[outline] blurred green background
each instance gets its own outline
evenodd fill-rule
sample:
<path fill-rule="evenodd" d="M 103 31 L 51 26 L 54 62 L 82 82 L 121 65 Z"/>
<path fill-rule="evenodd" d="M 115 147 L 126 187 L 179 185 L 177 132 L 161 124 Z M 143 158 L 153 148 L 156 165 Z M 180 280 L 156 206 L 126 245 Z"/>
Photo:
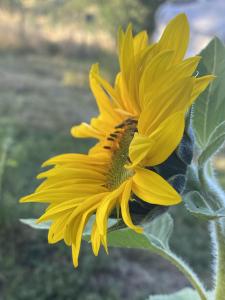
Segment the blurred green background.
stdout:
<path fill-rule="evenodd" d="M 133 23 L 135 31 L 147 29 L 150 34 L 154 31 L 154 14 L 159 5 L 166 1 L 128 0 L 95 1 L 29 0 L 0 0 L 0 162 L 0 300 L 84 300 L 145 299 L 148 294 L 171 292 L 188 285 L 186 281 L 178 271 L 160 258 L 147 252 L 133 250 L 111 249 L 109 257 L 102 251 L 98 258 L 94 257 L 88 244 L 84 244 L 82 248 L 79 268 L 75 270 L 72 265 L 70 250 L 63 243 L 47 245 L 47 231 L 36 231 L 20 223 L 18 218 L 37 217 L 44 208 L 39 205 L 30 204 L 18 205 L 18 198 L 31 192 L 38 183 L 35 177 L 40 170 L 41 163 L 53 155 L 69 152 L 86 152 L 93 141 L 74 139 L 69 135 L 71 126 L 88 119 L 97 112 L 94 100 L 88 85 L 88 72 L 92 63 L 100 62 L 102 72 L 107 79 L 111 80 L 118 68 L 116 57 L 116 32 L 119 25 L 126 26 L 129 22 Z M 175 218 L 175 229 L 172 244 L 179 254 L 183 255 L 204 279 L 209 283 L 210 253 L 207 247 L 209 237 L 207 233 L 207 224 L 196 220 L 187 214 L 182 206 L 170 210 Z M 223 174 L 224 164 L 223 154 L 217 159 L 217 165 Z"/>

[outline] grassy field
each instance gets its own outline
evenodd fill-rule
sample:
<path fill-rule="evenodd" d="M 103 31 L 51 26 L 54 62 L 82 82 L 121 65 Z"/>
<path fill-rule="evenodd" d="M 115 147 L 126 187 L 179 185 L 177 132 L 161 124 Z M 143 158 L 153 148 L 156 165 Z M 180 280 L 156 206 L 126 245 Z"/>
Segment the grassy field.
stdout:
<path fill-rule="evenodd" d="M 82 120 L 89 120 L 90 116 L 96 113 L 96 107 L 88 86 L 88 71 L 91 64 L 97 61 L 104 65 L 103 73 L 110 79 L 116 68 L 115 59 L 111 54 L 101 53 L 85 58 L 79 55 L 68 58 L 58 55 L 8 52 L 0 54 L 0 68 L 1 72 L 0 83 L 0 125 L 1 151 L 0 206 L 0 300 L 26 300 L 30 299 L 41 300 L 84 300 L 145 299 L 147 295 L 162 292 L 172 292 L 187 285 L 186 279 L 171 266 L 152 254 L 142 251 L 111 249 L 109 257 L 102 251 L 97 259 L 92 254 L 88 244 L 83 245 L 79 269 L 75 270 L 72 265 L 69 249 L 63 243 L 52 246 L 47 244 L 47 232 L 32 230 L 19 222 L 19 218 L 34 217 L 38 216 L 43 209 L 40 205 L 28 204 L 24 205 L 18 204 L 18 198 L 32 191 L 37 184 L 35 177 L 40 170 L 40 164 L 45 160 L 54 155 L 67 152 L 86 152 L 93 141 L 85 140 L 74 140 L 69 133 L 70 128 L 73 124 L 77 124 Z M 181 205 L 172 211 L 175 218 L 175 232 L 171 245 L 194 266 L 202 277 L 208 282 L 209 258 L 209 250 L 206 246 L 208 238 L 206 222 L 200 223 L 186 214 L 184 209 Z"/>

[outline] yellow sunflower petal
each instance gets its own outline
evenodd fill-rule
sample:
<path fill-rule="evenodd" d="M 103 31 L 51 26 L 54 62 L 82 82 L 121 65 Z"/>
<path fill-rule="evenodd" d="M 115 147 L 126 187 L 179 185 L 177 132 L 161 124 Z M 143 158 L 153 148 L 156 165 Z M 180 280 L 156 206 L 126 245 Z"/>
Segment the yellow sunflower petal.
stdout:
<path fill-rule="evenodd" d="M 38 219 L 38 223 L 49 220 L 51 220 L 59 216 L 60 215 L 65 214 L 72 213 L 76 207 L 80 205 L 84 200 L 84 197 L 79 197 L 75 199 L 69 199 L 71 200 L 61 202 L 56 205 L 49 207 L 48 208 L 44 214 Z"/>
<path fill-rule="evenodd" d="M 110 192 L 109 193 L 102 201 L 97 210 L 96 215 L 96 221 L 100 234 L 104 236 L 106 234 L 108 221 L 109 216 L 113 208 L 115 207 L 118 200 L 124 189 L 126 182 L 124 182 L 116 189 Z"/>
<path fill-rule="evenodd" d="M 106 127 L 110 131 L 115 125 L 117 123 L 121 122 L 122 119 L 119 113 L 114 110 L 115 103 L 118 104 L 117 99 L 118 98 L 116 92 L 107 81 L 102 78 L 99 74 L 99 68 L 97 64 L 96 64 L 91 67 L 89 78 L 92 92 L 95 97 L 99 109 L 100 115 L 96 118 L 92 118 L 90 125 L 86 123 L 82 123 L 82 124 L 78 126 L 74 126 L 71 130 L 72 135 L 76 137 L 91 137 L 95 138 L 100 139 L 104 138 L 106 134 L 105 133 Z"/>
<path fill-rule="evenodd" d="M 84 122 L 77 126 L 73 126 L 71 129 L 71 132 L 72 136 L 77 137 L 84 138 L 91 137 L 99 139 L 104 138 L 104 134 L 103 132 L 98 130 L 94 128 L 88 124 Z"/>
<path fill-rule="evenodd" d="M 92 228 L 91 237 L 92 249 L 95 256 L 97 256 L 98 255 L 101 243 L 101 238 L 96 222 L 94 222 Z"/>
<path fill-rule="evenodd" d="M 79 184 L 75 185 L 71 185 L 71 186 L 60 189 L 50 189 L 39 191 L 21 198 L 20 201 L 21 203 L 26 202 L 33 202 L 48 203 L 53 202 L 66 201 L 72 199 L 76 199 L 82 197 L 87 197 L 97 193 L 103 193 L 107 191 L 106 187 L 103 186 L 98 184 L 86 184 L 82 185 Z"/>
<path fill-rule="evenodd" d="M 91 214 L 92 216 L 94 209 L 95 211 L 95 207 L 92 207 L 84 213 L 80 219 L 78 219 L 77 223 L 74 223 L 73 233 L 72 244 L 72 251 L 73 263 L 76 268 L 78 265 L 78 258 L 79 256 L 83 232 L 86 225 L 90 216 Z"/>
<path fill-rule="evenodd" d="M 101 242 L 104 247 L 106 254 L 109 254 L 108 248 L 107 237 L 107 233 L 103 234 L 105 235 L 101 235 Z"/>
<path fill-rule="evenodd" d="M 126 225 L 133 230 L 138 233 L 142 233 L 143 232 L 143 228 L 139 226 L 133 224 L 133 221 L 132 221 L 129 209 L 129 201 L 131 196 L 132 184 L 132 179 L 128 181 L 127 182 L 125 186 L 121 199 L 121 204 L 120 202 L 121 208 L 121 212 L 123 220 Z"/>
<path fill-rule="evenodd" d="M 61 177 L 61 179 L 69 177 L 70 179 L 74 178 L 78 178 L 80 179 L 84 178 L 95 179 L 100 179 L 105 180 L 105 175 L 101 173 L 91 169 L 91 167 L 89 170 L 85 169 L 72 168 L 62 167 L 55 167 L 49 170 L 41 173 L 36 177 L 39 179 L 49 177 L 57 177 L 57 176 Z"/>
<path fill-rule="evenodd" d="M 86 211 L 87 211 L 92 208 L 96 209 L 97 207 L 109 193 L 107 192 L 103 193 L 96 193 L 96 194 L 91 196 L 86 199 L 76 207 L 69 217 L 67 221 L 68 226 L 78 215 L 83 213 Z"/>
<path fill-rule="evenodd" d="M 74 245 L 74 237 L 76 240 L 76 233 L 79 226 L 80 221 L 82 220 L 82 216 L 86 216 L 85 221 L 87 217 L 87 213 L 94 213 L 99 204 L 102 200 L 106 194 L 107 193 L 100 193 L 98 194 L 93 195 L 90 197 L 84 198 L 84 201 L 77 206 L 70 214 L 67 219 L 64 234 L 64 240 L 67 245 L 71 245 L 73 243 Z M 75 251 L 74 249 L 75 253 L 78 253 Z"/>
<path fill-rule="evenodd" d="M 35 193 L 41 192 L 49 190 L 53 190 L 53 189 L 57 190 L 62 191 L 68 188 L 75 187 L 72 189 L 76 188 L 77 185 L 85 185 L 89 184 L 90 186 L 90 179 L 83 178 L 81 179 L 77 178 L 73 179 L 60 180 L 55 178 L 51 178 L 47 179 L 40 184 L 35 191 Z M 101 179 L 92 179 L 91 182 L 91 184 L 96 184 L 94 185 L 99 186 L 103 185 L 103 183 Z"/>
<path fill-rule="evenodd" d="M 119 108 L 120 106 L 119 98 L 115 89 L 103 78 L 97 73 L 94 73 L 93 75 L 92 82 L 93 80 L 92 86 L 93 84 L 92 90 L 95 90 L 96 97 L 100 98 L 102 103 L 101 108 L 102 106 L 101 112 L 108 115 L 109 118 L 113 118 L 119 119 L 119 115 L 116 114 L 115 115 L 113 103 L 114 105 L 116 104 Z M 109 97 L 107 100 L 109 103 L 109 100 L 113 102 L 109 104 L 111 105 L 107 107 L 106 106 L 107 110 L 104 108 L 105 104 L 106 101 L 103 101 L 106 96 Z M 102 93 L 105 93 L 105 97 L 104 94 L 102 97 Z"/>
<path fill-rule="evenodd" d="M 66 153 L 68 154 L 63 154 L 55 156 L 49 159 L 42 164 L 42 168 L 43 167 L 51 165 L 59 164 L 61 165 L 67 163 L 72 163 L 77 164 L 75 163 L 80 162 L 85 163 L 89 165 L 98 164 L 103 165 L 105 162 L 105 158 L 107 157 L 109 157 L 104 154 L 100 153 L 99 154 L 94 156 L 89 156 L 84 154 L 70 153 Z"/>
<path fill-rule="evenodd" d="M 157 129 L 163 121 L 171 115 L 178 111 L 188 110 L 187 109 L 190 103 L 190 98 L 193 88 L 194 82 L 194 78 L 185 78 L 176 82 L 165 90 L 161 91 L 158 91 L 158 93 L 149 93 L 148 105 L 145 108 L 140 115 L 138 123 L 138 130 L 140 134 L 149 136 L 153 131 Z"/>
<path fill-rule="evenodd" d="M 123 86 L 122 91 L 123 89 L 125 99 L 129 104 L 129 108 L 131 112 L 135 113 L 140 111 L 139 102 L 137 99 L 138 94 L 137 85 L 137 71 L 136 73 L 137 65 L 135 64 L 134 49 L 134 41 L 132 31 L 132 27 L 133 26 L 129 25 L 125 33 L 125 34 L 119 57 L 120 66 L 121 70 L 121 83 Z"/>
<path fill-rule="evenodd" d="M 48 234 L 48 242 L 49 244 L 53 244 L 58 242 L 63 239 L 63 234 L 66 222 L 67 219 L 69 214 L 65 214 L 61 217 L 55 220 L 54 220 L 49 229 Z"/>
<path fill-rule="evenodd" d="M 127 114 L 127 115 L 131 114 L 132 116 L 133 112 L 132 103 L 129 101 L 128 101 L 130 97 L 129 96 L 128 90 L 125 79 L 124 78 L 122 73 L 120 72 L 119 74 L 118 72 L 115 83 L 115 88 L 117 92 L 119 98 L 120 106 Z"/>
<path fill-rule="evenodd" d="M 119 102 L 117 101 L 118 97 L 116 92 L 112 86 L 104 79 L 100 76 L 99 71 L 98 65 L 97 64 L 92 66 L 90 73 L 90 86 L 93 93 L 96 99 L 96 101 L 98 105 L 100 113 L 101 114 L 105 115 L 107 117 L 106 122 L 120 122 L 121 119 L 119 114 L 117 114 L 114 110 L 114 104 L 118 104 L 119 107 Z"/>
<path fill-rule="evenodd" d="M 134 45 L 134 55 L 137 55 L 138 54 L 147 47 L 148 39 L 148 35 L 146 31 L 143 31 L 139 33 L 134 37 L 133 43 Z"/>
<path fill-rule="evenodd" d="M 20 201 L 21 203 L 26 202 L 46 202 L 46 203 L 54 201 L 62 201 L 66 200 L 71 199 L 74 197 L 74 192 L 61 192 L 61 193 L 57 191 L 41 191 L 43 192 L 34 193 L 26 196 L 20 199 Z"/>
<path fill-rule="evenodd" d="M 93 94 L 96 100 L 97 105 L 99 109 L 100 114 L 103 113 L 109 114 L 112 109 L 110 99 L 97 82 L 95 78 L 96 74 L 99 74 L 99 65 L 97 64 L 92 65 L 92 66 L 90 70 L 89 77 L 90 87 Z"/>
<path fill-rule="evenodd" d="M 178 146 L 183 136 L 185 125 L 185 113 L 183 110 L 182 112 L 178 112 L 174 114 L 165 120 L 148 138 L 150 140 L 155 142 L 152 143 L 151 150 L 147 153 L 143 163 L 147 166 L 152 166 L 157 165 L 161 163 L 167 159 Z"/>
<path fill-rule="evenodd" d="M 158 93 L 159 90 L 165 89 L 173 85 L 173 83 L 183 78 L 183 79 L 192 76 L 201 58 L 200 56 L 194 56 L 196 57 L 191 57 L 185 60 L 178 64 L 174 65 L 168 69 L 168 70 L 161 73 L 161 75 L 156 78 L 155 82 L 153 82 L 149 87 L 157 93 Z"/>
<path fill-rule="evenodd" d="M 120 41 L 121 42 L 119 48 L 120 49 L 119 58 L 120 65 L 122 72 L 123 72 L 127 75 L 128 75 L 129 67 L 129 58 L 133 57 L 134 55 L 133 41 L 132 26 L 133 25 L 129 24 L 125 33 Z"/>
<path fill-rule="evenodd" d="M 146 93 L 148 93 L 151 88 L 152 84 L 157 80 L 163 76 L 162 74 L 169 68 L 171 62 L 174 55 L 174 51 L 170 50 L 166 50 L 161 52 L 157 55 L 154 58 L 149 64 L 143 73 L 143 74 L 140 81 L 139 92 L 140 102 L 142 109 L 145 105 L 145 101 L 144 103 Z"/>
<path fill-rule="evenodd" d="M 152 171 L 142 168 L 136 168 L 136 173 L 133 178 L 132 191 L 141 199 L 146 202 L 153 204 L 163 205 L 168 206 L 177 204 L 181 202 L 181 197 L 170 184 L 166 181 L 159 175 Z"/>
<path fill-rule="evenodd" d="M 129 158 L 131 159 L 132 165 L 129 167 L 133 167 L 140 163 L 147 155 L 151 150 L 155 141 L 150 137 L 135 133 L 134 137 L 131 142 L 129 149 Z"/>
<path fill-rule="evenodd" d="M 187 49 L 189 41 L 189 36 L 190 32 L 189 25 L 187 18 L 185 14 L 180 14 L 170 21 L 166 27 L 158 44 L 159 49 L 170 49 L 175 51 L 174 62 L 178 62 L 182 60 Z"/>
<path fill-rule="evenodd" d="M 70 227 L 72 227 L 72 228 L 71 232 L 73 236 L 71 239 L 71 244 L 70 242 L 72 253 L 72 258 L 74 267 L 77 268 L 78 266 L 78 259 L 80 250 L 81 242 L 81 236 L 82 235 L 78 236 L 77 232 L 80 227 L 79 233 L 82 234 L 82 230 L 84 229 L 85 223 L 86 220 L 81 216 L 79 216 L 73 223 Z M 78 244 L 76 244 L 76 240 L 74 243 L 74 240 L 78 239 L 80 236 L 80 243 Z"/>

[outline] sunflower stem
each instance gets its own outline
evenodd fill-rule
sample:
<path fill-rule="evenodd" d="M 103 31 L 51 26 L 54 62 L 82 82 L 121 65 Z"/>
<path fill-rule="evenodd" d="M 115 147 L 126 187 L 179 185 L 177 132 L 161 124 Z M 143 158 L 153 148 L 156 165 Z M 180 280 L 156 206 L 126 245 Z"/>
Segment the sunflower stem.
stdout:
<path fill-rule="evenodd" d="M 214 287 L 215 285 L 214 294 L 214 300 L 224 300 L 225 275 L 225 221 L 223 217 L 212 222 L 212 228 L 211 233 L 213 254 L 214 258 Z M 204 196 L 208 203 L 212 203 L 217 205 L 221 208 L 225 208 L 225 196 L 224 192 L 221 188 L 214 174 L 211 164 L 207 164 L 204 168 L 199 169 L 199 177 L 201 184 L 203 188 Z"/>
<path fill-rule="evenodd" d="M 0 161 L 0 207 L 1 213 L 0 218 L 3 223 L 4 223 L 5 219 L 5 215 L 4 211 L 5 209 L 4 205 L 3 188 L 3 182 L 4 172 L 5 170 L 8 153 L 9 150 L 11 145 L 12 140 L 10 135 L 8 135 L 4 140 L 2 145 Z"/>
<path fill-rule="evenodd" d="M 195 290 L 196 290 L 199 295 L 201 300 L 208 300 L 207 295 L 207 293 L 202 283 L 198 277 L 197 275 L 185 261 L 179 257 L 178 257 L 173 253 L 171 251 L 168 253 L 163 252 L 159 251 L 158 254 L 171 263 L 176 266 L 179 271 L 182 272 L 187 279 Z"/>
<path fill-rule="evenodd" d="M 225 277 L 225 224 L 224 220 L 222 221 L 214 222 L 215 232 L 215 236 L 214 234 L 215 239 L 214 244 L 215 242 L 216 254 L 216 259 L 215 264 L 216 262 L 215 269 L 215 300 L 223 300 L 224 298 Z"/>

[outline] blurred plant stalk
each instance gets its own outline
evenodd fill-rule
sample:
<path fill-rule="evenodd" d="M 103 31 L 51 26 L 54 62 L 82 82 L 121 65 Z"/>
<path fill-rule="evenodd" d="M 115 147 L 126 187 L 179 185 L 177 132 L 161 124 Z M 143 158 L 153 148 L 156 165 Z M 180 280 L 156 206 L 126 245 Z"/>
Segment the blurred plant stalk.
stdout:
<path fill-rule="evenodd" d="M 222 218 L 212 221 L 211 238 L 212 236 L 212 245 L 211 247 L 213 251 L 214 261 L 214 286 L 215 284 L 214 299 L 217 300 L 224 300 L 225 292 L 225 221 L 223 216 Z M 199 176 L 200 182 L 203 188 L 204 195 L 207 203 L 211 203 L 213 198 L 213 200 L 219 203 L 220 207 L 225 208 L 225 195 L 219 184 L 218 184 L 211 164 L 209 163 L 199 170 Z"/>
<path fill-rule="evenodd" d="M 225 295 L 225 220 L 220 220 L 222 221 L 215 222 L 215 228 L 216 246 L 217 250 L 216 271 L 215 276 L 216 274 L 215 283 L 215 300 L 223 300 Z"/>
<path fill-rule="evenodd" d="M 3 191 L 3 187 L 4 171 L 5 171 L 8 154 L 13 141 L 11 133 L 9 133 L 5 138 L 3 141 L 1 149 L 0 166 L 0 198 L 1 216 L 1 221 L 3 224 L 5 220 L 4 207 L 4 200 Z"/>

